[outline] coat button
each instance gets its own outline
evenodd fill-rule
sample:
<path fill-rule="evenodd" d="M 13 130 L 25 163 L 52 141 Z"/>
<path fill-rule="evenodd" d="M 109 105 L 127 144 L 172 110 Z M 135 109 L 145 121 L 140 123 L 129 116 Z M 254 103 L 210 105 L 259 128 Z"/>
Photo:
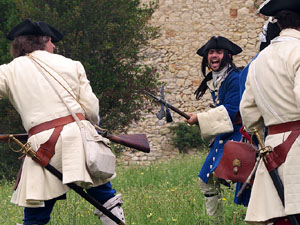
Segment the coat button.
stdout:
<path fill-rule="evenodd" d="M 213 161 L 215 161 L 215 157 L 213 157 Z"/>
<path fill-rule="evenodd" d="M 210 165 L 210 169 L 212 169 L 212 165 Z"/>
<path fill-rule="evenodd" d="M 219 144 L 223 144 L 223 140 L 219 140 Z"/>
<path fill-rule="evenodd" d="M 211 174 L 207 173 L 207 177 L 211 176 L 209 175 Z"/>
<path fill-rule="evenodd" d="M 216 149 L 216 154 L 218 151 L 218 149 Z"/>

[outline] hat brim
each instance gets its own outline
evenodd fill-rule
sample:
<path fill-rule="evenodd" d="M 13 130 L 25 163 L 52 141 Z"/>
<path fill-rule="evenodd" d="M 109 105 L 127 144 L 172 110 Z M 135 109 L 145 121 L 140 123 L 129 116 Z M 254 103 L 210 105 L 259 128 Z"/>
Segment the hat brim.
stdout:
<path fill-rule="evenodd" d="M 53 27 L 46 23 L 41 21 L 42 22 L 33 22 L 29 19 L 27 19 L 17 25 L 13 28 L 11 30 L 7 36 L 7 39 L 12 40 L 19 36 L 26 35 L 44 36 L 48 36 L 51 37 L 52 42 L 57 42 L 61 40 L 62 40 L 63 36 L 60 32 Z"/>
<path fill-rule="evenodd" d="M 279 11 L 286 10 L 297 12 L 299 12 L 300 14 L 300 1 L 298 0 L 291 0 L 287 1 L 281 0 L 266 0 L 265 2 L 261 4 L 258 10 L 258 12 L 266 16 L 275 16 Z"/>
<path fill-rule="evenodd" d="M 242 50 L 239 46 L 232 42 L 228 39 L 224 37 L 220 36 L 213 36 L 207 43 L 197 50 L 197 54 L 203 57 L 210 49 L 219 49 L 228 50 L 229 53 L 233 55 L 236 55 L 242 52 Z"/>

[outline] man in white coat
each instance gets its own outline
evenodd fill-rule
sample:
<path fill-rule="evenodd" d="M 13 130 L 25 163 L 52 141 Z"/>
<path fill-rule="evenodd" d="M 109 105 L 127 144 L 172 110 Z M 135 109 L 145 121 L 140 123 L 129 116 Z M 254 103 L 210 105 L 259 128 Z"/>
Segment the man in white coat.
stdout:
<path fill-rule="evenodd" d="M 44 142 L 48 142 L 56 132 L 58 123 L 63 122 L 53 149 L 55 150 L 49 159 L 51 164 L 63 174 L 63 181 L 59 180 L 30 157 L 26 156 L 23 162 L 21 176 L 12 197 L 11 202 L 24 207 L 24 225 L 36 224 L 41 225 L 47 224 L 50 219 L 50 215 L 56 200 L 65 198 L 65 193 L 70 190 L 66 184 L 75 183 L 87 188 L 87 192 L 99 201 L 121 220 L 125 222 L 122 207 L 121 194 L 115 195 L 116 191 L 111 186 L 109 179 L 105 180 L 91 176 L 86 168 L 83 145 L 80 130 L 62 99 L 66 102 L 71 109 L 86 126 L 91 126 L 89 121 L 98 124 L 99 116 L 99 106 L 97 97 L 93 92 L 83 66 L 79 62 L 54 53 L 55 43 L 62 39 L 61 33 L 51 26 L 44 22 L 36 22 L 26 19 L 11 30 L 7 37 L 11 42 L 11 52 L 14 58 L 10 63 L 0 66 L 0 99 L 7 97 L 20 115 L 25 129 L 29 134 L 29 140 L 33 148 L 36 152 Z M 60 76 L 60 83 L 53 79 L 51 82 L 62 98 L 55 92 L 53 88 L 41 73 L 39 68 L 32 59 L 35 59 Z M 100 217 L 103 225 L 114 225 L 115 223 L 97 210 L 96 214 Z M 47 128 L 42 128 L 50 124 Z"/>
<path fill-rule="evenodd" d="M 254 182 L 245 220 L 251 223 L 257 222 L 266 223 L 273 223 L 276 225 L 291 224 L 287 216 L 295 215 L 298 219 L 299 224 L 300 204 L 300 169 L 299 165 L 300 155 L 300 138 L 299 140 L 300 128 L 300 0 L 269 0 L 262 4 L 259 11 L 262 15 L 272 16 L 276 19 L 281 30 L 280 35 L 276 38 L 272 40 L 270 45 L 264 49 L 250 65 L 246 84 L 246 88 L 241 100 L 240 109 L 243 123 L 247 131 L 251 133 L 257 128 L 262 137 L 266 126 L 268 134 L 265 138 L 265 146 L 269 146 L 273 148 L 273 152 L 266 156 L 266 162 L 261 161 L 256 172 Z M 277 171 L 283 186 L 283 190 L 284 197 L 282 203 L 269 172 Z"/>

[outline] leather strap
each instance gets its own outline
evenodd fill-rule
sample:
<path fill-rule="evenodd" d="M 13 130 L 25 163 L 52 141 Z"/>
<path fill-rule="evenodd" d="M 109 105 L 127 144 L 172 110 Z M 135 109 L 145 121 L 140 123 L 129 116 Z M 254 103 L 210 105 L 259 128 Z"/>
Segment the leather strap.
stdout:
<path fill-rule="evenodd" d="M 55 153 L 55 146 L 58 139 L 58 137 L 59 137 L 64 125 L 56 126 L 52 134 L 49 139 L 45 143 L 41 144 L 39 148 L 36 153 L 36 155 L 38 159 L 34 158 L 33 159 L 41 165 L 41 166 L 46 167 Z M 39 159 L 41 160 L 38 160 Z"/>
<path fill-rule="evenodd" d="M 296 130 L 300 129 L 300 120 L 296 120 L 298 121 L 293 121 L 280 124 L 274 125 L 268 127 L 268 134 L 271 135 L 275 134 L 282 133 L 294 130 Z"/>
<path fill-rule="evenodd" d="M 38 163 L 44 167 L 47 166 L 51 159 L 55 153 L 55 146 L 58 139 L 62 130 L 64 125 L 68 124 L 75 121 L 75 120 L 72 115 L 71 115 L 59 118 L 49 121 L 45 122 L 34 127 L 30 129 L 28 133 L 29 137 L 43 131 L 50 129 L 55 128 L 49 139 L 45 143 L 41 144 L 39 149 L 38 149 L 36 154 L 40 161 L 38 160 L 34 160 Z M 15 191 L 17 188 L 21 177 L 24 158 L 20 167 L 14 189 Z M 85 120 L 85 118 L 83 114 L 79 113 L 76 113 L 77 117 L 81 120 Z"/>
<path fill-rule="evenodd" d="M 265 157 L 266 166 L 269 172 L 272 171 L 277 168 L 283 163 L 285 162 L 286 158 L 287 155 L 291 147 L 297 138 L 300 134 L 300 129 L 296 130 L 293 130 L 285 141 L 281 144 L 275 147 L 272 152 Z"/>
<path fill-rule="evenodd" d="M 55 146 L 57 141 L 64 126 L 65 125 L 70 123 L 75 122 L 75 120 L 72 115 L 71 115 L 63 117 L 48 121 L 34 127 L 29 130 L 29 136 L 31 136 L 40 132 L 50 129 L 54 128 L 54 130 L 50 137 L 45 143 L 41 144 L 38 150 L 37 151 L 36 155 L 38 159 L 34 160 L 43 166 L 43 167 L 47 166 L 51 159 L 55 153 Z M 78 113 L 77 116 L 80 120 L 85 120 L 83 114 Z"/>
<path fill-rule="evenodd" d="M 72 115 L 70 115 L 68 116 L 62 117 L 49 121 L 43 123 L 31 128 L 28 132 L 29 136 L 29 137 L 36 134 L 41 132 L 47 130 L 54 128 L 58 126 L 65 125 L 71 123 L 75 121 Z M 80 113 L 76 113 L 77 117 L 81 120 L 85 120 L 85 119 L 84 115 Z"/>

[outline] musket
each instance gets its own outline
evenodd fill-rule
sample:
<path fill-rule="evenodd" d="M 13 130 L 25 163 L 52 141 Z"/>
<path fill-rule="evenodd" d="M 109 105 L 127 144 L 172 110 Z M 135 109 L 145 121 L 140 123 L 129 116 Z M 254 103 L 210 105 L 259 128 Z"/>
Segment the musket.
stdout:
<path fill-rule="evenodd" d="M 105 215 L 115 222 L 116 224 L 121 225 L 125 225 L 125 223 L 107 209 L 99 202 L 93 197 L 91 195 L 84 191 L 84 189 L 74 183 L 65 184 L 73 190 L 90 203 L 103 213 Z M 9 147 L 14 151 L 17 152 L 22 152 L 22 153 L 27 155 L 37 162 L 41 162 L 41 159 L 38 158 L 35 151 L 32 149 L 30 143 L 28 143 L 24 144 L 15 137 L 13 135 L 9 135 L 8 140 Z M 44 167 L 61 181 L 62 181 L 62 173 L 50 164 L 49 163 Z M 10 146 L 10 144 L 11 140 L 17 143 L 21 148 L 20 150 L 16 151 Z M 20 137 L 24 138 L 24 135 Z"/>
<path fill-rule="evenodd" d="M 188 120 L 190 119 L 190 116 L 187 114 L 183 112 L 177 108 L 173 106 L 167 102 L 163 99 L 156 96 L 144 90 L 144 93 L 151 97 L 156 101 L 161 104 L 167 106 L 165 107 L 169 108 L 181 116 Z M 232 121 L 233 125 L 241 124 L 241 118 L 239 117 L 239 113 L 240 112 L 236 113 L 234 121 L 233 122 Z M 197 125 L 199 125 L 198 122 Z"/>
<path fill-rule="evenodd" d="M 113 135 L 108 131 L 105 129 L 103 129 L 98 126 L 94 124 L 94 126 L 99 134 L 104 137 L 115 143 L 123 145 L 127 147 L 133 148 L 137 150 L 139 150 L 143 152 L 148 153 L 150 152 L 150 148 L 148 140 L 146 135 L 144 134 L 125 134 Z"/>
<path fill-rule="evenodd" d="M 190 116 L 187 114 L 181 111 L 177 108 L 168 103 L 164 100 L 146 91 L 144 91 L 147 95 L 153 98 L 153 99 L 161 104 L 165 105 L 166 106 L 181 116 L 188 120 L 189 118 L 190 120 Z"/>
<path fill-rule="evenodd" d="M 127 135 L 123 134 L 117 136 L 110 133 L 106 130 L 94 125 L 98 133 L 102 136 L 108 139 L 112 142 L 123 145 L 127 147 L 133 148 L 137 150 L 139 150 L 143 152 L 148 153 L 150 152 L 150 148 L 148 140 L 146 135 L 144 134 L 131 134 Z M 29 138 L 27 133 L 22 133 L 20 134 L 13 134 L 14 137 L 20 140 L 25 141 Z M 9 138 L 9 134 L 0 134 L 0 142 L 7 142 Z"/>

